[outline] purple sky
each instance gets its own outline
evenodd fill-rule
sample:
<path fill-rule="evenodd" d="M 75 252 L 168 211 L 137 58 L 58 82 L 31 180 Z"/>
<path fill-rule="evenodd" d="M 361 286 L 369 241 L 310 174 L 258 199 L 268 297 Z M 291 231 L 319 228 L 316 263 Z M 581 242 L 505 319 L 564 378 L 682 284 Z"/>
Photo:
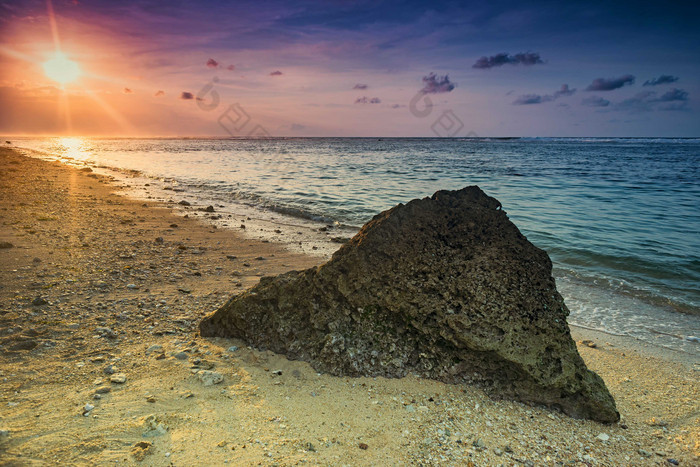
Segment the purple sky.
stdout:
<path fill-rule="evenodd" d="M 700 136 L 700 125 L 695 102 L 700 90 L 698 6 L 637 2 L 453 2 L 311 1 L 289 2 L 240 2 L 70 1 L 54 0 L 55 22 L 61 51 L 81 67 L 82 76 L 62 87 L 43 73 L 42 65 L 57 49 L 46 2 L 0 3 L 0 109 L 0 133 L 147 136 L 180 136 L 269 134 L 275 136 L 433 136 L 437 133 L 462 136 L 473 132 L 481 136 Z"/>

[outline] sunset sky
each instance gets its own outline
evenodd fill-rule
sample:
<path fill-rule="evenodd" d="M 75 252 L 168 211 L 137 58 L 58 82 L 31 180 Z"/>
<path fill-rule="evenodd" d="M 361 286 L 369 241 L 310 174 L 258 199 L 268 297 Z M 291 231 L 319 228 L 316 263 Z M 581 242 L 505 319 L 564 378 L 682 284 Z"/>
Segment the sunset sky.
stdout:
<path fill-rule="evenodd" d="M 267 134 L 274 136 L 435 136 L 436 132 L 488 136 L 700 136 L 697 99 L 700 94 L 700 8 L 688 2 L 540 1 L 443 2 L 327 1 L 190 2 L 53 0 L 52 6 L 44 1 L 0 2 L 0 133 L 7 135 L 208 136 Z M 59 51 L 78 67 L 77 78 L 62 85 L 49 77 L 44 65 Z"/>

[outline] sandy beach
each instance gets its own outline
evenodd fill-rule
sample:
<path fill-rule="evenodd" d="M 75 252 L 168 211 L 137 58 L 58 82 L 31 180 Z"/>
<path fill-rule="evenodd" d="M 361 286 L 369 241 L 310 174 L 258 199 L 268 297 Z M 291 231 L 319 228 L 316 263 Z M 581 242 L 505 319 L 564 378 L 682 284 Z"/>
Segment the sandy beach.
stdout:
<path fill-rule="evenodd" d="M 341 378 L 316 373 L 308 364 L 250 348 L 236 339 L 203 339 L 196 332 L 198 320 L 264 276 L 321 264 L 323 258 L 293 252 L 274 242 L 256 240 L 171 212 L 179 198 L 168 205 L 131 200 L 116 194 L 117 186 L 104 175 L 23 156 L 10 149 L 0 149 L 0 428 L 0 465 L 96 465 L 117 464 L 170 465 L 523 465 L 700 465 L 700 364 L 694 356 L 641 344 L 635 340 L 579 328 L 571 328 L 586 365 L 602 377 L 615 398 L 622 420 L 613 426 L 573 419 L 555 411 L 514 402 L 493 400 L 478 388 L 419 379 Z"/>

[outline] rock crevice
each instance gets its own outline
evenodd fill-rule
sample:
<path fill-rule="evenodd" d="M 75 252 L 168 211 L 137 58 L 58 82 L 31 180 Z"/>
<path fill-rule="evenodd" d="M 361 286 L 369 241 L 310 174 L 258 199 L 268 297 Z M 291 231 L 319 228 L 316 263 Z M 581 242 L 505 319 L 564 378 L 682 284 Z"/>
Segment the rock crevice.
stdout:
<path fill-rule="evenodd" d="M 401 377 L 411 373 L 451 383 L 480 382 L 495 395 L 555 407 L 572 416 L 612 423 L 620 418 L 613 399 L 601 378 L 587 369 L 577 351 L 566 322 L 568 311 L 551 275 L 552 264 L 547 254 L 530 243 L 508 218 L 500 203 L 474 186 L 455 191 L 438 191 L 431 197 L 412 201 L 378 214 L 333 255 L 332 259 L 319 267 L 263 278 L 257 286 L 235 297 L 199 324 L 202 336 L 239 337 L 251 345 L 310 362 L 315 369 L 335 375 Z"/>

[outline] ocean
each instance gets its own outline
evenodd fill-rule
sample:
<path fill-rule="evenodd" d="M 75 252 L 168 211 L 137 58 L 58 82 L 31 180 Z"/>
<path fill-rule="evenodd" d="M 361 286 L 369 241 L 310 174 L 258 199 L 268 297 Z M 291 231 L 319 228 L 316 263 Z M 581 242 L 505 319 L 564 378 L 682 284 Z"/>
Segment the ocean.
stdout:
<path fill-rule="evenodd" d="M 700 356 L 700 139 L 604 138 L 360 138 L 172 139 L 14 138 L 11 144 L 36 157 L 57 160 L 112 175 L 127 196 L 164 202 L 180 214 L 199 215 L 207 221 L 255 237 L 281 241 L 298 250 L 327 257 L 340 245 L 330 239 L 351 237 L 371 216 L 396 204 L 429 195 L 438 190 L 477 185 L 501 202 L 505 211 L 527 238 L 550 255 L 558 288 L 570 309 L 569 324 L 633 337 L 650 344 Z M 195 206 L 215 205 L 216 215 L 207 215 L 177 204 L 183 199 Z"/>

